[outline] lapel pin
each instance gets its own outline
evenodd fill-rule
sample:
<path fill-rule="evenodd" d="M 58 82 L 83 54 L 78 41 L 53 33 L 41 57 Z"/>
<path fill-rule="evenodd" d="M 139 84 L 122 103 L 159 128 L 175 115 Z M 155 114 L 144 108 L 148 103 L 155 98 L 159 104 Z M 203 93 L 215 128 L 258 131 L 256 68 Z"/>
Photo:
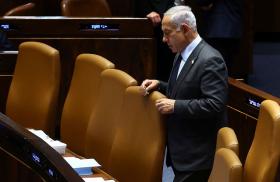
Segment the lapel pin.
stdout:
<path fill-rule="evenodd" d="M 193 61 L 192 59 L 191 64 L 194 64 L 194 60 Z"/>

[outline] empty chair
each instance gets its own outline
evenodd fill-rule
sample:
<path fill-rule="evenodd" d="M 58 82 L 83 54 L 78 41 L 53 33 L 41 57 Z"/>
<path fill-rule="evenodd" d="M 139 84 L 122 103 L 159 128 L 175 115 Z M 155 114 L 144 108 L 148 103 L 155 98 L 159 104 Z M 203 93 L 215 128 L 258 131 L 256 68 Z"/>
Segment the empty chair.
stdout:
<path fill-rule="evenodd" d="M 276 174 L 279 161 L 280 149 L 279 140 L 280 142 L 280 109 L 279 105 L 275 101 L 269 100 L 264 100 L 261 104 L 256 128 L 254 138 L 245 162 L 244 169 L 244 177 L 243 182 L 271 182 L 275 181 Z"/>
<path fill-rule="evenodd" d="M 235 152 L 238 157 L 239 151 L 239 146 L 237 138 L 235 133 L 233 129 L 228 127 L 222 127 L 218 132 L 217 138 L 216 151 L 221 148 L 226 148 L 230 149 Z"/>
<path fill-rule="evenodd" d="M 25 127 L 39 129 L 43 130 L 51 136 L 54 136 L 57 112 L 57 106 L 60 78 L 60 61 L 59 52 L 55 49 L 43 43 L 35 42 L 24 42 L 19 47 L 19 51 L 15 68 L 14 74 L 9 91 L 6 106 L 6 113 L 11 119 Z"/>
<path fill-rule="evenodd" d="M 209 177 L 208 182 L 242 182 L 242 165 L 238 157 L 235 152 L 230 149 L 226 148 L 221 148 L 216 151 L 215 156 L 213 168 Z"/>
<path fill-rule="evenodd" d="M 38 15 L 38 12 L 36 12 L 35 3 L 31 2 L 28 3 L 14 7 L 4 14 L 4 16 L 33 16 Z"/>
<path fill-rule="evenodd" d="M 114 64 L 102 57 L 94 54 L 82 54 L 77 57 L 75 64 L 74 70 L 71 83 L 63 108 L 61 120 L 61 140 L 66 143 L 67 143 L 67 147 L 77 154 L 84 155 L 85 147 L 84 145 L 85 141 L 86 132 L 89 120 L 96 103 L 98 96 L 100 84 L 101 72 L 107 69 L 114 68 Z"/>
<path fill-rule="evenodd" d="M 86 17 L 106 17 L 111 16 L 111 12 L 108 4 L 106 0 L 62 0 L 61 3 L 61 11 L 63 16 L 67 16 Z"/>
<path fill-rule="evenodd" d="M 237 138 L 233 129 L 228 127 L 224 127 L 219 129 L 217 136 L 217 140 L 215 157 L 213 167 L 209 178 L 209 182 L 217 182 L 215 181 L 222 182 L 241 182 L 242 178 L 242 165 L 238 157 L 239 150 L 239 146 Z M 231 152 L 227 150 L 231 150 L 233 152 Z M 223 149 L 228 149 L 226 150 Z"/>
<path fill-rule="evenodd" d="M 97 102 L 98 107 L 96 107 L 90 120 L 88 127 L 86 141 L 86 157 L 92 157 L 96 159 L 102 166 L 106 171 L 108 164 L 108 157 L 110 153 L 112 145 L 115 135 L 116 127 L 118 127 L 119 123 L 117 119 L 120 113 L 123 103 L 126 88 L 130 86 L 137 85 L 137 81 L 129 75 L 121 70 L 113 69 L 109 69 L 102 72 L 101 77 L 101 82 L 99 92 L 99 96 Z"/>
<path fill-rule="evenodd" d="M 151 93 L 150 95 L 146 97 L 142 96 L 139 86 L 131 86 L 126 90 L 124 103 L 119 117 L 118 118 L 118 126 L 112 148 L 111 152 L 108 172 L 118 180 L 122 182 L 160 182 L 162 179 L 162 169 L 164 157 L 165 143 L 165 125 L 162 117 L 155 106 L 155 102 L 157 99 L 164 98 L 164 95 L 156 91 Z"/>

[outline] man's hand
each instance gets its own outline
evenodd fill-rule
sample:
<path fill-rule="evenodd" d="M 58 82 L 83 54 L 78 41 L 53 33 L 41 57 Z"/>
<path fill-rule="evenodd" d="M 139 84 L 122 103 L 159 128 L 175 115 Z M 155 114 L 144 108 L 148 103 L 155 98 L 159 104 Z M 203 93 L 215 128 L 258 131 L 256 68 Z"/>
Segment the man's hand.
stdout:
<path fill-rule="evenodd" d="M 159 81 L 157 80 L 151 80 L 147 79 L 143 81 L 140 88 L 141 88 L 142 94 L 144 96 L 148 95 L 151 90 L 156 89 L 157 89 L 158 85 L 159 85 Z"/>
<path fill-rule="evenodd" d="M 174 110 L 175 100 L 164 98 L 160 99 L 159 98 L 156 102 L 156 106 L 160 113 L 163 114 L 169 114 L 174 112 Z"/>
<path fill-rule="evenodd" d="M 152 11 L 154 12 L 149 13 L 146 17 L 151 20 L 154 26 L 156 26 L 160 24 L 161 20 L 161 19 L 160 15 L 156 12 Z"/>
<path fill-rule="evenodd" d="M 201 6 L 201 9 L 205 11 L 210 11 L 212 9 L 213 5 L 213 3 L 212 3 L 207 6 Z"/>

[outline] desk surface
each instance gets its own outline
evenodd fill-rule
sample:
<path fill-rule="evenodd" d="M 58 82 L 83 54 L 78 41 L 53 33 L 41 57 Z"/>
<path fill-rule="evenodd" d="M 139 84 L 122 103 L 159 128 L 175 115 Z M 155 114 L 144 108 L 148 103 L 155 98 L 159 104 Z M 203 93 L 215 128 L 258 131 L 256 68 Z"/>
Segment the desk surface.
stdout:
<path fill-rule="evenodd" d="M 42 181 L 38 179 L 44 179 L 47 181 L 59 181 L 64 182 L 70 181 L 77 182 L 84 181 L 80 178 L 85 176 L 79 176 L 68 163 L 64 160 L 62 156 L 40 138 L 19 125 L 3 114 L 0 113 L 0 160 L 2 165 L 6 166 L 7 178 L 4 177 L 4 179 L 8 179 L 14 177 L 23 181 Z M 106 180 L 115 180 L 108 174 L 102 170 L 97 168 L 93 168 L 94 174 L 86 177 L 101 177 Z M 82 158 L 82 157 L 75 154 L 68 149 L 65 156 L 72 156 Z M 1 180 L 3 180 L 2 175 L 3 171 L 1 169 L 0 172 Z M 33 180 L 28 176 L 35 177 L 35 180 Z"/>
<path fill-rule="evenodd" d="M 80 176 L 83 178 L 84 177 L 101 177 L 105 180 L 114 180 L 115 182 L 119 182 L 111 176 L 100 168 L 93 167 L 92 170 L 93 170 L 93 174 L 91 175 Z M 64 157 L 72 157 L 83 158 L 83 157 L 78 155 L 71 151 L 72 150 L 67 149 L 66 151 L 66 155 L 65 153 Z"/>
<path fill-rule="evenodd" d="M 119 38 L 123 37 L 128 38 L 137 38 L 141 39 L 146 38 L 153 38 L 153 27 L 151 22 L 146 18 L 120 18 L 116 17 L 104 18 L 80 17 L 65 17 L 61 16 L 49 17 L 40 17 L 12 16 L 10 17 L 0 18 L 0 28 L 7 33 L 7 37 L 12 38 L 16 38 L 39 37 L 57 37 L 61 38 L 86 37 L 90 38 L 95 37 L 102 37 Z"/>

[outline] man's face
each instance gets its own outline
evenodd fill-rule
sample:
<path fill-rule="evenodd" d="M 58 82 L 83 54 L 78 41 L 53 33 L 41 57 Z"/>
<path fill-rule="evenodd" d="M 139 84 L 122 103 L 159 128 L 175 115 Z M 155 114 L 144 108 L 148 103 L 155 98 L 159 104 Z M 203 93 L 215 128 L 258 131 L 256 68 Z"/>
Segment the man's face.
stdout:
<path fill-rule="evenodd" d="M 179 29 L 173 24 L 170 21 L 170 17 L 165 15 L 162 21 L 163 40 L 163 42 L 167 43 L 167 44 L 172 51 L 174 53 L 181 52 L 184 48 L 186 46 L 186 42 L 184 34 L 184 32 Z"/>

